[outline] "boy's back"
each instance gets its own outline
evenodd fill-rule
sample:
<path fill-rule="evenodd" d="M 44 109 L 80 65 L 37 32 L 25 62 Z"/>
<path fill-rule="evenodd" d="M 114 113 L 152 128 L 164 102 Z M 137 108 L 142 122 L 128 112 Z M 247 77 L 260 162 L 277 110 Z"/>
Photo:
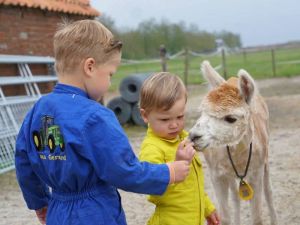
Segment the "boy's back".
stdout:
<path fill-rule="evenodd" d="M 116 206 L 110 204 L 115 203 L 120 204 L 118 194 L 115 188 L 104 182 L 101 183 L 97 175 L 104 176 L 104 174 L 114 173 L 114 171 L 106 171 L 106 169 L 112 169 L 107 166 L 110 162 L 104 159 L 95 164 L 89 162 L 95 160 L 95 155 L 105 157 L 107 149 L 93 149 L 94 143 L 101 143 L 105 138 L 106 133 L 109 132 L 107 121 L 118 131 L 113 114 L 98 103 L 87 98 L 86 93 L 79 89 L 69 86 L 60 84 L 55 87 L 54 92 L 40 99 L 27 116 L 24 122 L 17 144 L 17 149 L 20 149 L 16 153 L 21 155 L 16 157 L 16 166 L 22 167 L 22 159 L 28 158 L 35 174 L 44 182 L 52 188 L 52 194 L 54 199 L 59 200 L 52 206 L 60 209 L 62 215 L 47 215 L 53 224 L 64 224 L 64 218 L 72 224 L 76 224 L 73 220 L 79 220 L 83 217 L 93 214 L 97 214 L 99 218 L 95 221 L 89 222 L 89 224 L 101 224 L 100 221 L 105 221 L 101 212 L 105 209 L 99 210 L 99 205 L 92 205 L 94 201 L 86 202 L 83 197 L 97 198 L 105 208 L 109 208 L 110 213 L 104 215 L 106 219 L 112 214 L 112 217 L 120 217 L 124 221 L 124 216 L 123 211 L 114 211 L 115 208 L 121 208 L 120 205 Z M 17 174 L 19 179 L 24 182 L 32 182 L 32 186 L 33 190 L 28 189 L 24 196 L 27 202 L 29 208 L 40 208 L 47 204 L 48 195 L 46 186 L 40 187 L 39 196 L 45 201 L 32 198 L 31 192 L 36 191 L 35 180 L 38 178 L 29 170 L 20 170 Z M 109 139 L 116 147 L 116 151 L 111 151 L 107 154 L 117 154 L 117 142 L 128 142 L 118 136 L 118 140 Z M 60 207 L 60 201 L 73 203 L 68 208 Z M 39 136 L 40 140 L 34 140 L 34 134 Z M 21 151 L 22 146 L 26 146 L 27 151 Z M 104 202 L 111 198 L 118 201 Z M 98 133 L 93 133 L 95 128 L 100 130 Z M 111 196 L 103 199 L 103 194 Z M 50 145 L 52 136 L 54 140 Z M 69 212 L 72 209 L 73 211 L 70 216 Z M 97 120 L 97 128 L 94 125 Z M 90 205 L 86 209 L 84 205 Z M 112 220 L 106 220 L 113 224 Z M 120 221 L 116 224 L 123 224 Z M 109 141 L 105 140 L 109 146 Z M 95 171 L 93 166 L 97 166 Z"/>
<path fill-rule="evenodd" d="M 90 168 L 85 165 L 84 158 L 88 157 L 87 153 L 90 151 L 87 146 L 83 146 L 84 141 L 83 136 L 84 130 L 87 123 L 97 111 L 102 114 L 103 118 L 111 116 L 109 111 L 100 105 L 86 97 L 86 93 L 77 88 L 60 84 L 57 85 L 52 93 L 40 99 L 25 119 L 23 131 L 27 142 L 30 146 L 27 146 L 29 158 L 33 165 L 36 165 L 36 173 L 40 176 L 54 189 L 61 191 L 77 191 L 83 189 L 92 184 L 85 184 L 85 179 L 79 175 L 86 174 Z M 38 143 L 34 141 L 34 135 L 40 139 Z M 52 136 L 54 139 L 54 143 L 50 145 Z M 80 159 L 75 161 L 74 158 Z M 56 130 L 51 128 L 57 128 Z"/>

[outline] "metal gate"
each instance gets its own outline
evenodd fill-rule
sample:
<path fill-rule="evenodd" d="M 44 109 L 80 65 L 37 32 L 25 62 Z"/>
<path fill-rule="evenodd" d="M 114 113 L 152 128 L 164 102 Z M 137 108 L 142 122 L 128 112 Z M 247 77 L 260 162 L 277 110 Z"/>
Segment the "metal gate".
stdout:
<path fill-rule="evenodd" d="M 15 143 L 18 132 L 25 116 L 32 106 L 41 96 L 41 92 L 37 83 L 58 81 L 53 69 L 51 69 L 52 73 L 51 75 L 33 75 L 29 66 L 31 64 L 45 64 L 49 65 L 49 68 L 53 68 L 54 63 L 54 59 L 50 57 L 29 56 L 7 55 L 0 55 L 0 64 L 17 64 L 19 74 L 16 76 L 5 76 L 0 70 L 0 174 L 10 170 L 14 168 L 14 159 Z M 26 95 L 20 96 L 6 96 L 3 90 L 4 86 L 13 86 L 15 85 L 24 85 Z"/>

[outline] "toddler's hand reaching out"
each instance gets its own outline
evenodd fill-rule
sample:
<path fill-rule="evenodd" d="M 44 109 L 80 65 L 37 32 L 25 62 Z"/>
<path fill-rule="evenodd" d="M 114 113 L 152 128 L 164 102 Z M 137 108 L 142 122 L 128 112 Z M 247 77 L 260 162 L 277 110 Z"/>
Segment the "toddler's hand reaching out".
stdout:
<path fill-rule="evenodd" d="M 194 145 L 195 144 L 187 140 L 183 140 L 179 145 L 176 154 L 176 156 L 175 160 L 177 161 L 184 160 L 189 162 L 190 164 L 192 160 L 196 151 L 195 150 L 193 147 Z"/>

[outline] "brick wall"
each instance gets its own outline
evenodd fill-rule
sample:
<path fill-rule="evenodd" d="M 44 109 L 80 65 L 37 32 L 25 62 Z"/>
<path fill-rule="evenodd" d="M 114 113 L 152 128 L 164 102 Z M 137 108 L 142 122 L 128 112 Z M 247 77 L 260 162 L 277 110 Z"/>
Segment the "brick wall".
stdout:
<path fill-rule="evenodd" d="M 70 20 L 76 20 L 90 18 L 85 16 L 76 15 L 44 11 L 37 9 L 26 8 L 22 7 L 6 6 L 1 5 L 0 10 L 0 54 L 21 55 L 49 56 L 53 56 L 53 36 L 56 30 L 57 26 L 62 20 L 62 18 L 67 18 Z M 0 65 L 0 76 L 18 75 L 18 70 L 16 65 Z M 18 86 L 11 87 L 9 86 L 4 88 L 5 94 L 12 95 L 18 95 L 24 92 L 23 87 L 16 87 Z M 33 74 L 48 74 L 47 67 L 46 65 L 30 65 Z M 48 92 L 53 88 L 53 83 L 41 84 L 41 92 Z"/>
<path fill-rule="evenodd" d="M 88 18 L 83 16 L 43 11 L 39 9 L 34 9 L 18 7 L 2 6 L 0 8 L 0 54 L 34 55 L 45 56 L 53 56 L 53 36 L 57 27 L 57 24 L 61 22 L 63 17 L 73 20 Z"/>

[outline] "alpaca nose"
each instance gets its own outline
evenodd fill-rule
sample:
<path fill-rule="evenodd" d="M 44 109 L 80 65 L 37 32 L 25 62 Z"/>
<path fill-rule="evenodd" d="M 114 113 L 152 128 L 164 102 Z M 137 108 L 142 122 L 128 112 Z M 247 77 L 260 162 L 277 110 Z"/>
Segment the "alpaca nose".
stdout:
<path fill-rule="evenodd" d="M 201 136 L 203 135 L 198 135 L 194 133 L 191 132 L 189 135 L 189 137 L 190 141 L 195 142 L 203 137 Z"/>

